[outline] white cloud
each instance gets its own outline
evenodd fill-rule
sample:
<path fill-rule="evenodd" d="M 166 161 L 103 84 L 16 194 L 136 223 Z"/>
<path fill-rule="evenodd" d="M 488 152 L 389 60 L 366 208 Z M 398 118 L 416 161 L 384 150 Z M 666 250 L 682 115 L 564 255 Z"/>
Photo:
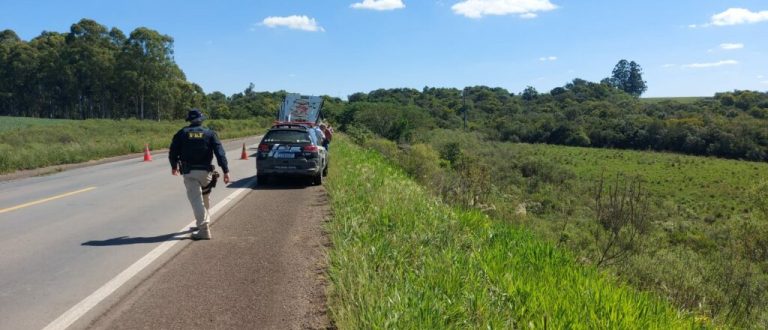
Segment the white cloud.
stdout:
<path fill-rule="evenodd" d="M 735 60 L 722 60 L 724 61 L 705 63 L 694 63 L 681 66 L 684 68 L 706 68 L 723 66 L 728 65 L 734 65 L 739 64 L 739 62 Z"/>
<path fill-rule="evenodd" d="M 384 11 L 387 10 L 392 10 L 406 8 L 402 0 L 364 0 L 363 2 L 357 3 L 350 5 L 351 8 L 358 9 L 364 9 Z"/>
<path fill-rule="evenodd" d="M 762 79 L 766 76 L 762 75 L 758 75 L 757 77 L 758 79 Z"/>
<path fill-rule="evenodd" d="M 768 11 L 753 12 L 747 9 L 739 8 L 730 8 L 723 12 L 712 16 L 710 24 L 717 26 L 724 26 L 744 24 L 753 23 L 757 23 L 763 21 L 768 21 Z"/>
<path fill-rule="evenodd" d="M 661 66 L 664 68 L 670 68 L 675 67 L 678 65 L 674 64 L 665 64 Z"/>
<path fill-rule="evenodd" d="M 291 29 L 294 29 L 313 32 L 325 31 L 322 27 L 318 25 L 315 19 L 304 15 L 301 16 L 297 15 L 291 15 L 293 16 L 281 17 L 271 16 L 264 19 L 261 24 L 271 28 L 280 27 L 287 27 Z"/>
<path fill-rule="evenodd" d="M 762 84 L 764 84 L 768 85 L 768 80 L 764 80 L 766 81 L 761 81 Z"/>
<path fill-rule="evenodd" d="M 744 48 L 744 44 L 740 43 L 721 43 L 720 46 L 721 49 L 726 50 L 733 50 L 740 49 Z"/>
<path fill-rule="evenodd" d="M 546 57 L 541 57 L 540 56 L 539 61 L 556 61 L 558 58 L 555 56 L 548 56 Z"/>
<path fill-rule="evenodd" d="M 550 2 L 550 0 L 464 0 L 451 7 L 455 14 L 477 19 L 489 15 L 503 15 L 516 14 L 523 18 L 529 19 L 537 17 L 537 12 L 542 12 L 554 10 L 558 7 Z"/>

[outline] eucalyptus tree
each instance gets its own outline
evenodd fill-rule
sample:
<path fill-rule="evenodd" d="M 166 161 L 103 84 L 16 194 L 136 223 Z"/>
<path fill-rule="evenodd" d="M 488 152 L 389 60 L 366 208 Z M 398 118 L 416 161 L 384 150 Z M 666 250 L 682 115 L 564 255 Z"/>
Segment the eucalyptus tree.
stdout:
<path fill-rule="evenodd" d="M 5 30 L 0 37 L 0 72 L 4 78 L 0 85 L 0 99 L 2 99 L 4 113 L 16 116 L 24 116 L 29 114 L 24 104 L 31 99 L 28 92 L 32 89 L 32 84 L 34 80 L 34 72 L 33 68 L 36 60 L 37 54 L 35 50 L 22 40 L 12 31 Z"/>
<path fill-rule="evenodd" d="M 174 62 L 173 53 L 173 38 L 144 27 L 140 27 L 134 30 L 126 41 L 119 58 L 122 76 L 131 92 L 133 101 L 136 107 L 136 116 L 141 119 L 145 118 L 147 107 L 154 103 L 154 117 L 158 119 L 167 115 L 162 114 L 161 105 L 163 98 L 169 96 L 169 89 L 179 87 L 173 80 L 185 80 L 184 75 Z"/>
<path fill-rule="evenodd" d="M 63 105 L 67 103 L 68 91 L 72 89 L 74 85 L 72 72 L 64 62 L 62 55 L 66 43 L 64 34 L 53 32 L 44 32 L 39 36 L 33 39 L 29 43 L 38 53 L 37 60 L 34 66 L 34 83 L 33 90 L 28 91 L 34 96 L 26 106 L 33 112 L 35 116 L 53 118 L 64 117 L 66 110 Z"/>
<path fill-rule="evenodd" d="M 14 78 L 11 74 L 12 70 L 9 58 L 12 50 L 21 40 L 15 32 L 11 30 L 0 31 L 0 112 L 3 114 L 10 114 L 13 103 L 13 84 Z"/>
<path fill-rule="evenodd" d="M 66 61 L 73 73 L 76 84 L 74 92 L 77 112 L 80 118 L 101 117 L 106 110 L 106 101 L 110 99 L 108 87 L 111 81 L 115 63 L 115 56 L 117 49 L 112 42 L 106 27 L 91 19 L 83 19 L 72 25 L 65 39 L 67 47 L 65 54 Z"/>
<path fill-rule="evenodd" d="M 644 93 L 647 89 L 646 83 L 642 78 L 642 69 L 640 65 L 634 61 L 630 62 L 624 59 L 622 59 L 617 63 L 612 72 L 612 76 L 601 81 L 610 85 L 636 97 L 638 97 Z"/>

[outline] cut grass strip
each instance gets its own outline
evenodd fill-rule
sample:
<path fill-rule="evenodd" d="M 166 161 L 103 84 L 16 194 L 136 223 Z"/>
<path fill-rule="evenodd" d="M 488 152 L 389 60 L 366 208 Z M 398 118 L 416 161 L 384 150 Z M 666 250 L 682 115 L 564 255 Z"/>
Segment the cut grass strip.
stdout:
<path fill-rule="evenodd" d="M 536 239 L 527 232 L 488 218 L 479 212 L 457 210 L 444 205 L 376 153 L 362 150 L 339 135 L 333 145 L 333 162 L 327 186 L 332 199 L 333 219 L 328 226 L 334 248 L 329 252 L 330 310 L 336 325 L 342 329 L 376 329 L 380 328 L 425 329 L 473 328 L 502 329 L 531 328 L 576 329 L 674 329 L 705 328 L 690 316 L 681 314 L 662 299 L 616 283 L 591 268 L 578 265 L 565 253 Z"/>

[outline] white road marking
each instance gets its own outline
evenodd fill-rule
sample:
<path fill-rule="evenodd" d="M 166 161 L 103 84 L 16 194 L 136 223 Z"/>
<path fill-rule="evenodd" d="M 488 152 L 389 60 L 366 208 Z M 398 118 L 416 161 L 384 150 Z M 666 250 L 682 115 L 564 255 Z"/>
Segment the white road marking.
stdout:
<path fill-rule="evenodd" d="M 180 241 L 178 240 L 170 240 L 164 242 L 116 276 L 94 292 L 64 313 L 55 320 L 46 326 L 43 330 L 63 330 L 71 325 L 115 291 Z M 210 209 L 211 217 L 245 191 L 249 190 L 255 181 L 255 177 L 246 182 L 245 188 L 238 188 L 223 200 Z M 179 232 L 187 231 L 189 227 L 195 225 L 194 221 L 180 228 Z"/>

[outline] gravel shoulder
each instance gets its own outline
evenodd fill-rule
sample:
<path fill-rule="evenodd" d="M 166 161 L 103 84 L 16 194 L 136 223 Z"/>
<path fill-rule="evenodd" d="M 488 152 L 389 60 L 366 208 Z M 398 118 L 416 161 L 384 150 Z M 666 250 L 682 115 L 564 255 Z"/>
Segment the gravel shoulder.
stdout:
<path fill-rule="evenodd" d="M 265 187 L 257 186 L 226 213 L 217 218 L 212 226 L 213 240 L 199 241 L 186 245 L 178 254 L 157 270 L 90 325 L 90 329 L 324 329 L 332 327 L 326 312 L 325 279 L 327 238 L 322 227 L 330 212 L 326 192 L 322 186 L 304 186 L 302 182 L 282 181 Z"/>

